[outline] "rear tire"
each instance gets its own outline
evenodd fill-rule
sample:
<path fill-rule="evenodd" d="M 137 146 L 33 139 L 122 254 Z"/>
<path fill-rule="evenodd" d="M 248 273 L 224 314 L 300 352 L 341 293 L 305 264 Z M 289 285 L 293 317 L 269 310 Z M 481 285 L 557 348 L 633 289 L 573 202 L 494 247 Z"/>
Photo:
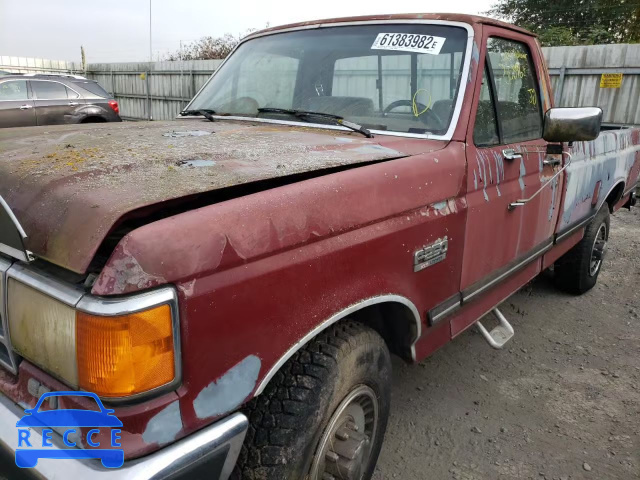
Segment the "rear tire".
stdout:
<path fill-rule="evenodd" d="M 347 319 L 325 330 L 293 356 L 272 379 L 262 394 L 248 403 L 245 412 L 250 420 L 247 436 L 232 478 L 254 480 L 318 480 L 326 478 L 367 480 L 371 478 L 380 452 L 389 414 L 391 365 L 389 352 L 382 338 L 373 330 L 359 323 Z M 333 470 L 341 475 L 328 476 Z"/>
<path fill-rule="evenodd" d="M 610 224 L 610 213 L 606 202 L 585 229 L 585 233 L 581 241 L 556 262 L 554 267 L 555 275 L 555 282 L 558 288 L 567 292 L 578 295 L 586 292 L 595 286 L 597 279 L 602 267 L 602 258 L 606 252 L 606 244 L 609 238 Z"/>

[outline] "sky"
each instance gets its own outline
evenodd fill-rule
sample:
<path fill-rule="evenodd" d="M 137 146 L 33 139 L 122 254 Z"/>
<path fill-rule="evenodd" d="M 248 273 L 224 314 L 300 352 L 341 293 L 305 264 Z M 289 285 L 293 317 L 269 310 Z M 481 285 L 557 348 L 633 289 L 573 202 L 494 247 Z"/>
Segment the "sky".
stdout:
<path fill-rule="evenodd" d="M 80 45 L 84 46 L 88 63 L 139 61 L 149 61 L 149 0 L 0 0 L 0 56 L 14 56 L 44 58 L 56 60 L 80 61 Z M 235 35 L 255 29 L 314 19 L 383 13 L 442 12 L 477 14 L 487 11 L 494 2 L 490 0 L 448 0 L 444 2 L 408 0 L 263 0 L 233 0 L 224 2 L 209 0 L 151 0 L 151 26 L 153 59 L 162 58 L 168 53 L 179 50 L 181 40 L 185 44 L 206 36 L 221 36 L 228 32 Z"/>

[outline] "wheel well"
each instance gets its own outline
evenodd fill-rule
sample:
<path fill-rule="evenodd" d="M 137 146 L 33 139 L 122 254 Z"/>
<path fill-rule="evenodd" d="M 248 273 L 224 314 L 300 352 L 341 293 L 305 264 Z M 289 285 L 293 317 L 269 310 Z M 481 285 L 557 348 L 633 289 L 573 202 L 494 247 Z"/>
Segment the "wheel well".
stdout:
<path fill-rule="evenodd" d="M 377 331 L 385 341 L 390 351 L 409 362 L 414 360 L 411 348 L 419 333 L 414 312 L 406 305 L 396 302 L 386 302 L 368 306 L 353 313 L 349 317 L 370 327 Z"/>
<path fill-rule="evenodd" d="M 616 204 L 622 197 L 624 190 L 624 183 L 620 182 L 612 189 L 605 200 L 609 207 L 610 213 L 613 213 L 613 209 Z"/>
<path fill-rule="evenodd" d="M 80 122 L 82 123 L 103 123 L 107 121 L 102 117 L 93 115 L 94 116 L 89 116 L 85 118 Z"/>
<path fill-rule="evenodd" d="M 254 392 L 254 396 L 260 395 L 268 383 L 286 362 L 304 345 L 311 340 L 319 333 L 330 326 L 345 319 L 351 319 L 370 327 L 380 334 L 391 352 L 409 362 L 415 361 L 415 356 L 412 346 L 421 333 L 421 319 L 418 311 L 413 303 L 404 297 L 393 295 L 385 295 L 380 297 L 374 297 L 363 302 L 366 306 L 359 308 L 355 305 L 349 307 L 338 313 L 314 329 L 288 350 L 270 369 L 264 376 Z"/>

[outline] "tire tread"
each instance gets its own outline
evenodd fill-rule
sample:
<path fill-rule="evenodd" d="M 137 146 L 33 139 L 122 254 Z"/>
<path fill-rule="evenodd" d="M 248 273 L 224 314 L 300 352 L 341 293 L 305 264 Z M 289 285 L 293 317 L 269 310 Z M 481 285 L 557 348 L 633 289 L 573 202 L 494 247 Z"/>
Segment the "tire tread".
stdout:
<path fill-rule="evenodd" d="M 242 410 L 251 421 L 232 479 L 261 480 L 283 479 L 292 478 L 287 461 L 296 450 L 290 443 L 296 432 L 305 427 L 321 389 L 331 373 L 339 364 L 341 356 L 355 348 L 358 342 L 370 342 L 384 346 L 384 341 L 375 331 L 360 323 L 349 319 L 345 319 L 326 329 L 292 356 L 271 380 L 261 395 L 248 402 Z"/>

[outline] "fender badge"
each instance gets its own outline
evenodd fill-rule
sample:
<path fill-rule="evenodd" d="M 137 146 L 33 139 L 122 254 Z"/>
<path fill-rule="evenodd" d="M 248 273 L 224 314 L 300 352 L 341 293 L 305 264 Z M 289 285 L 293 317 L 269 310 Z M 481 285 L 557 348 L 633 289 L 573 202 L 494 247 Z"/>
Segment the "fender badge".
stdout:
<path fill-rule="evenodd" d="M 446 257 L 446 253 L 448 249 L 448 237 L 444 236 L 443 238 L 439 238 L 434 242 L 414 252 L 414 272 L 418 272 L 428 267 L 443 261 Z"/>

